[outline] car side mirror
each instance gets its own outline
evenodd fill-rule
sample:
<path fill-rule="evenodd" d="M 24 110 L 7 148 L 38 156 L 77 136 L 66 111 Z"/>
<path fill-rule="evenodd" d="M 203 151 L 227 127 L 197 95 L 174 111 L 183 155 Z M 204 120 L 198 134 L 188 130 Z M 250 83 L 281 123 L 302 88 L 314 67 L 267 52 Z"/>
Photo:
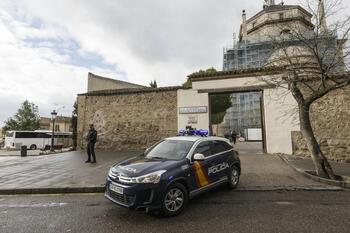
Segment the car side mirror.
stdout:
<path fill-rule="evenodd" d="M 200 161 L 205 160 L 205 158 L 203 154 L 197 153 L 196 153 L 193 158 L 194 161 Z"/>
<path fill-rule="evenodd" d="M 144 154 L 147 154 L 149 152 L 150 148 L 146 148 L 144 152 Z"/>

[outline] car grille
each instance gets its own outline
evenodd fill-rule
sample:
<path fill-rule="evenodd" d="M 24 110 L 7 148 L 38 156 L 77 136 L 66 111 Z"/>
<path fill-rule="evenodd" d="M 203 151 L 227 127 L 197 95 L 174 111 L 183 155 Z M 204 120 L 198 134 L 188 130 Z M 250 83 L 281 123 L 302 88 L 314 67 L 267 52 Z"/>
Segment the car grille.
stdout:
<path fill-rule="evenodd" d="M 118 173 L 110 172 L 109 175 L 110 179 L 118 183 L 127 184 L 125 185 L 130 185 L 132 184 L 131 179 L 131 178 L 125 176 L 120 173 Z"/>
<path fill-rule="evenodd" d="M 133 196 L 122 194 L 117 193 L 112 191 L 108 189 L 107 192 L 108 192 L 108 196 L 115 201 L 126 206 L 130 206 L 134 204 L 135 200 L 135 196 Z"/>

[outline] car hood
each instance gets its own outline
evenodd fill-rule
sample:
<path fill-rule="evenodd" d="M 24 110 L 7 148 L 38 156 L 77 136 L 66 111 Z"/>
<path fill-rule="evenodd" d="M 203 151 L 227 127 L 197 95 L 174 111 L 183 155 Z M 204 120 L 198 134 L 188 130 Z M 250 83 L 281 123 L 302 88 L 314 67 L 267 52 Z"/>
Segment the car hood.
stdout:
<path fill-rule="evenodd" d="M 150 173 L 153 172 L 161 170 L 169 170 L 171 167 L 176 166 L 182 162 L 179 161 L 163 159 L 150 159 L 143 156 L 139 156 L 123 161 L 113 166 L 115 172 L 123 174 L 129 177 L 135 177 L 145 175 Z"/>

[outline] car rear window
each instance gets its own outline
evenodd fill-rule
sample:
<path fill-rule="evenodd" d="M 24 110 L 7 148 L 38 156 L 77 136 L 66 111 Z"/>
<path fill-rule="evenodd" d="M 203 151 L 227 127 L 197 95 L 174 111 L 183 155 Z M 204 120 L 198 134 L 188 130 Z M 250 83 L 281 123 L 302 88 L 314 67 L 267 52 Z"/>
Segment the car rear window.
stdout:
<path fill-rule="evenodd" d="M 232 149 L 232 146 L 227 143 L 223 141 L 213 141 L 213 154 L 217 154 Z"/>
<path fill-rule="evenodd" d="M 208 157 L 212 155 L 211 146 L 211 142 L 207 141 L 199 143 L 196 149 L 195 150 L 194 154 L 198 153 L 202 154 L 206 157 Z"/>

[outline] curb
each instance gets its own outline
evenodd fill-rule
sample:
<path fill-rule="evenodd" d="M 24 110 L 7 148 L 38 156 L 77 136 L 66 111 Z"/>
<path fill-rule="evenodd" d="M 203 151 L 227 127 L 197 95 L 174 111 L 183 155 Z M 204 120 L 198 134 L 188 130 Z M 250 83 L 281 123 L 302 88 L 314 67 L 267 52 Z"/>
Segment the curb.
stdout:
<path fill-rule="evenodd" d="M 278 191 L 276 192 L 289 191 L 344 191 L 344 189 L 339 187 L 328 187 L 316 186 L 312 187 L 300 186 L 282 186 L 270 187 L 266 187 L 262 186 L 262 187 L 238 187 L 239 188 L 234 191 L 237 192 L 243 192 L 247 191 L 260 192 L 258 191 L 265 192 L 269 192 Z"/>
<path fill-rule="evenodd" d="M 288 165 L 288 166 L 292 168 L 296 171 L 302 174 L 303 176 L 315 181 L 326 184 L 336 186 L 343 188 L 350 189 L 350 178 L 345 176 L 340 176 L 342 177 L 344 181 L 340 181 L 332 180 L 327 179 L 312 175 L 311 174 L 307 172 L 307 170 L 300 169 L 296 167 L 289 162 L 287 158 L 280 154 L 277 155 Z"/>
<path fill-rule="evenodd" d="M 17 189 L 0 189 L 0 195 L 26 195 L 47 194 L 68 194 L 91 193 L 105 193 L 105 186 L 97 186 L 95 187 L 76 187 L 54 188 L 39 188 Z M 298 191 L 344 191 L 344 188 L 334 187 L 327 187 L 315 186 L 313 187 L 299 186 L 253 186 L 251 187 L 240 187 L 234 191 L 237 192 L 267 192 Z"/>
<path fill-rule="evenodd" d="M 38 188 L 18 189 L 1 189 L 0 191 L 0 195 L 10 195 L 31 194 L 58 194 L 79 193 L 104 193 L 105 189 L 106 188 L 101 186 L 98 186 L 94 187 L 75 187 L 55 188 Z"/>

